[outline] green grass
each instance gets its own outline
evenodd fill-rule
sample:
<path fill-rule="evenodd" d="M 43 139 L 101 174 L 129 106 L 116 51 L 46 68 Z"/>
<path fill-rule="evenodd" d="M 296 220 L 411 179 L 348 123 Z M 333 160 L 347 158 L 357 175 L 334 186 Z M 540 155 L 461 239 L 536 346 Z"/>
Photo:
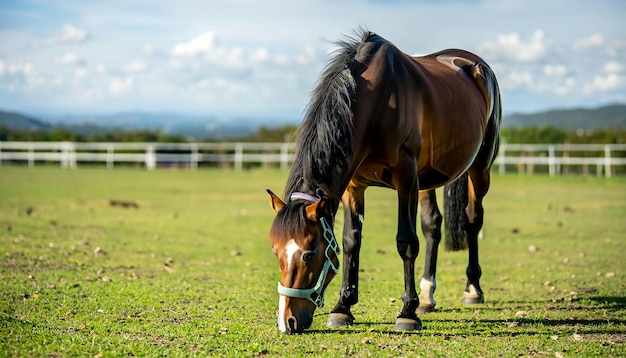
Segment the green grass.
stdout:
<path fill-rule="evenodd" d="M 624 256 L 626 249 L 626 179 L 616 178 L 494 176 L 490 194 L 486 199 L 485 238 L 479 242 L 486 304 L 468 307 L 460 303 L 465 281 L 466 252 L 452 253 L 440 250 L 437 293 L 438 311 L 422 317 L 424 329 L 416 334 L 393 332 L 393 322 L 401 307 L 403 285 L 401 263 L 395 248 L 395 191 L 368 188 L 361 266 L 360 303 L 353 308 L 357 324 L 336 331 L 325 328 L 326 316 L 336 300 L 340 279 L 334 279 L 326 294 L 327 306 L 317 311 L 312 328 L 302 335 L 279 335 L 275 323 L 278 298 L 276 287 L 280 274 L 267 237 L 273 214 L 264 188 L 282 192 L 287 172 L 263 170 L 237 172 L 225 170 L 158 170 L 81 168 L 74 171 L 48 167 L 0 167 L 0 356 L 341 356 L 626 356 L 626 286 Z M 134 202 L 139 208 L 111 207 L 110 199 Z M 424 256 L 420 253 L 418 266 L 420 273 Z"/>

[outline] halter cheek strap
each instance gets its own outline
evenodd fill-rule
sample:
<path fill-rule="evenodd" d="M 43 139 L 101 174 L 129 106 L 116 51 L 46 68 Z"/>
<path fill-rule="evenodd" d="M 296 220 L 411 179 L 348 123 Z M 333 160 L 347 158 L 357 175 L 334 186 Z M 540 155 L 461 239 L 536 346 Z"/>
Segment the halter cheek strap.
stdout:
<path fill-rule="evenodd" d="M 316 283 L 313 287 L 304 289 L 285 287 L 279 281 L 277 288 L 279 294 L 294 298 L 306 298 L 318 307 L 324 306 L 324 285 L 330 269 L 336 274 L 339 270 L 339 265 L 334 264 L 329 255 L 331 249 L 338 256 L 341 252 L 340 248 L 331 228 L 326 219 L 322 217 L 320 221 L 323 231 L 323 236 L 328 244 L 325 250 L 325 262 L 321 272 Z M 291 195 L 290 199 L 302 199 L 315 202 L 320 199 L 309 194 L 296 192 Z"/>

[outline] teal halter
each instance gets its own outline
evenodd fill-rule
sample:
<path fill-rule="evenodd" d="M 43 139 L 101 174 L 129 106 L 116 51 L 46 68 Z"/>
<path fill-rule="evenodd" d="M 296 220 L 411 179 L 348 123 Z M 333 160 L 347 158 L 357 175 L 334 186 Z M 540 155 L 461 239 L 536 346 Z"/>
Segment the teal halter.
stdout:
<path fill-rule="evenodd" d="M 336 274 L 339 270 L 339 265 L 334 264 L 329 255 L 330 250 L 334 251 L 337 256 L 339 256 L 341 252 L 340 248 L 331 228 L 326 219 L 322 217 L 320 220 L 321 225 L 323 229 L 323 236 L 328 244 L 325 250 L 325 262 L 319 277 L 316 283 L 313 287 L 304 289 L 284 287 L 279 281 L 277 288 L 279 294 L 294 298 L 306 298 L 318 307 L 323 307 L 324 303 L 324 296 L 323 287 L 327 277 L 329 270 L 331 270 Z M 291 199 L 302 199 L 315 202 L 319 200 L 319 198 L 303 193 L 296 192 L 291 195 Z"/>

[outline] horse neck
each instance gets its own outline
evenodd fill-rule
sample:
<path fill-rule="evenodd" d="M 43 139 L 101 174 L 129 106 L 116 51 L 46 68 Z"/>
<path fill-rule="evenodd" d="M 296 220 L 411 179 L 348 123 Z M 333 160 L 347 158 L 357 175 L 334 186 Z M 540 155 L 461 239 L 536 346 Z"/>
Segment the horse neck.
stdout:
<path fill-rule="evenodd" d="M 307 173 L 307 170 L 303 170 L 294 166 L 290 174 L 285 192 L 285 200 L 288 201 L 292 193 L 297 192 L 306 193 L 315 196 L 323 195 L 330 199 L 333 214 L 337 212 L 341 199 L 342 194 L 350 179 L 344 179 L 347 175 L 346 170 L 340 171 L 335 168 L 333 176 L 329 173 L 334 171 L 329 169 L 328 173 Z"/>

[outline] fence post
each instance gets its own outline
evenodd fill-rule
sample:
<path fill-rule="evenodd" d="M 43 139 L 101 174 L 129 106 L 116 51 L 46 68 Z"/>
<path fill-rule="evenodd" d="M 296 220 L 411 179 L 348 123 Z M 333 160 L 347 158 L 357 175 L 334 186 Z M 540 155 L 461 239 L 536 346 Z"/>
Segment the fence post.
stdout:
<path fill-rule="evenodd" d="M 501 143 L 499 150 L 498 157 L 498 162 L 499 166 L 498 170 L 500 175 L 504 175 L 505 174 L 506 152 L 506 143 Z"/>
<path fill-rule="evenodd" d="M 607 178 L 610 178 L 612 174 L 611 161 L 611 146 L 607 143 L 604 148 L 605 154 L 604 163 L 605 161 L 605 174 Z"/>
<path fill-rule="evenodd" d="M 75 168 L 76 166 L 76 157 L 72 156 L 73 148 L 73 143 L 71 142 L 63 142 L 61 147 L 61 151 L 62 155 L 61 157 L 60 164 L 62 168 Z"/>
<path fill-rule="evenodd" d="M 60 164 L 61 168 L 65 168 L 69 167 L 69 142 L 63 142 L 60 151 L 61 149 L 61 153 Z"/>
<path fill-rule="evenodd" d="M 76 146 L 74 142 L 68 142 L 69 160 L 69 164 L 70 168 L 75 169 L 77 166 L 77 159 Z"/>
<path fill-rule="evenodd" d="M 549 166 L 549 176 L 553 177 L 556 173 L 556 164 L 555 149 L 554 145 L 550 145 L 548 148 L 549 154 L 549 160 L 548 158 Z"/>
<path fill-rule="evenodd" d="M 150 170 L 154 170 L 156 167 L 156 157 L 154 145 L 151 144 L 147 146 L 146 151 L 146 157 L 145 161 L 146 169 Z"/>
<path fill-rule="evenodd" d="M 243 155 L 243 144 L 241 143 L 236 143 L 235 147 L 234 162 L 235 168 L 236 170 L 240 170 L 242 169 Z"/>
<path fill-rule="evenodd" d="M 107 145 L 106 162 L 106 166 L 109 170 L 110 169 L 114 167 L 114 145 L 113 143 L 109 143 L 111 144 Z"/>
<path fill-rule="evenodd" d="M 30 167 L 34 167 L 35 161 L 35 155 L 34 148 L 34 144 L 31 143 L 29 146 L 28 159 L 28 166 Z"/>
<path fill-rule="evenodd" d="M 190 168 L 192 169 L 196 169 L 198 168 L 199 156 L 199 148 L 197 143 L 192 143 L 191 145 L 191 149 Z"/>

